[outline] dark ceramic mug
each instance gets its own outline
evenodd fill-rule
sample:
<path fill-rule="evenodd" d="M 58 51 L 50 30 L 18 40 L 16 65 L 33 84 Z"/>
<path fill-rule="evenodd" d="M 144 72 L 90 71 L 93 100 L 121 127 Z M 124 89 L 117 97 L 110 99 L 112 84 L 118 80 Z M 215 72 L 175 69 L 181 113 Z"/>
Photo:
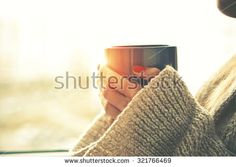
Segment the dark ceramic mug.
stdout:
<path fill-rule="evenodd" d="M 136 66 L 151 67 L 155 67 L 161 70 L 167 65 L 170 65 L 177 70 L 177 49 L 175 46 L 161 45 L 129 45 L 125 46 L 114 46 L 110 48 L 106 48 L 105 51 L 105 57 L 108 65 L 111 69 L 124 76 L 129 76 L 133 74 L 133 67 Z"/>

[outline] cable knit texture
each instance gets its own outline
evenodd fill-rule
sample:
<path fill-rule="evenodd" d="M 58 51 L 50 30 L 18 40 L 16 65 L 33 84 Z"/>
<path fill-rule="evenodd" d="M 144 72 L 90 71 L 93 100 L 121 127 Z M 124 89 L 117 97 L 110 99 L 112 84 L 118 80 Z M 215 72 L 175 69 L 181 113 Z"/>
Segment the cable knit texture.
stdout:
<path fill-rule="evenodd" d="M 80 140 L 76 147 L 71 151 L 72 155 L 83 156 L 161 156 L 165 155 L 190 156 L 194 155 L 199 156 L 207 155 L 211 156 L 226 155 L 234 155 L 236 147 L 235 134 L 236 128 L 236 116 L 234 107 L 224 107 L 227 111 L 225 117 L 216 119 L 216 115 L 222 111 L 213 112 L 209 112 L 209 108 L 203 99 L 207 99 L 207 91 L 214 92 L 209 88 L 212 82 L 208 82 L 203 87 L 202 92 L 195 97 L 199 100 L 200 104 L 195 99 L 189 92 L 186 86 L 176 71 L 171 67 L 167 66 L 164 70 L 139 92 L 136 95 L 129 104 L 114 122 L 106 115 L 102 115 L 89 130 Z M 234 89 L 230 89 L 225 98 L 228 104 L 234 103 Z M 217 125 L 215 120 L 221 120 Z M 220 106 L 224 106 L 223 99 Z"/>

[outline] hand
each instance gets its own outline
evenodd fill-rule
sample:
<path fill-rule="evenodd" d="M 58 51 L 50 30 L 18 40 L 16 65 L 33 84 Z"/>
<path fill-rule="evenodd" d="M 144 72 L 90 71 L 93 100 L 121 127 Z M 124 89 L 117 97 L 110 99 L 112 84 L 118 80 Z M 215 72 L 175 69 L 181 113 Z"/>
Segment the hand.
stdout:
<path fill-rule="evenodd" d="M 106 113 L 115 119 L 124 109 L 132 99 L 138 91 L 142 88 L 139 84 L 131 82 L 128 78 L 126 78 L 112 70 L 107 66 L 101 66 L 99 69 L 100 74 L 104 76 L 103 77 L 99 82 L 100 90 L 100 99 Z M 141 77 L 145 77 L 145 79 L 149 79 L 153 78 L 157 75 L 159 74 L 160 70 L 156 68 L 145 68 L 141 66 L 134 66 L 133 68 L 133 72 L 136 76 Z"/>

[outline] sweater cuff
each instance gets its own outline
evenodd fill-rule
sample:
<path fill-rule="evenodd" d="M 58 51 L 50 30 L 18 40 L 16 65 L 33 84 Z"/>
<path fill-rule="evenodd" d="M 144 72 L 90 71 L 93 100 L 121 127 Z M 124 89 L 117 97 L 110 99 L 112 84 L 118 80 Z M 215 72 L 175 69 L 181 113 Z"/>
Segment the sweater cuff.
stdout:
<path fill-rule="evenodd" d="M 89 147 L 93 146 L 96 141 L 100 138 L 109 127 L 112 124 L 113 120 L 110 116 L 107 115 L 102 113 L 97 117 L 87 131 L 85 131 L 86 133 L 82 135 L 78 142 L 70 151 L 70 152 L 72 155 L 81 156 L 87 151 Z"/>
<path fill-rule="evenodd" d="M 227 151 L 222 144 L 217 138 L 214 132 L 212 121 L 209 115 L 197 104 L 178 74 L 173 68 L 168 66 L 155 78 L 135 96 L 131 102 L 118 117 L 100 139 L 91 147 L 86 150 L 85 156 L 141 156 L 174 155 L 200 155 L 202 149 L 208 149 L 207 154 L 219 155 L 217 154 L 227 155 Z M 206 148 L 203 146 L 213 146 L 209 142 L 214 142 L 215 144 L 213 149 Z M 212 140 L 205 140 L 210 138 Z"/>

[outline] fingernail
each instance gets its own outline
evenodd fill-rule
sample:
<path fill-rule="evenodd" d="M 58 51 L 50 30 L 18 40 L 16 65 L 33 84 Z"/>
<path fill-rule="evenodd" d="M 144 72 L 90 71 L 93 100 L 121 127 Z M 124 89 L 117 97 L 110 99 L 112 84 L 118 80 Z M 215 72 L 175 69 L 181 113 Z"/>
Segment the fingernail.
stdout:
<path fill-rule="evenodd" d="M 133 66 L 133 70 L 135 73 L 139 73 L 145 70 L 145 67 L 141 66 Z"/>

